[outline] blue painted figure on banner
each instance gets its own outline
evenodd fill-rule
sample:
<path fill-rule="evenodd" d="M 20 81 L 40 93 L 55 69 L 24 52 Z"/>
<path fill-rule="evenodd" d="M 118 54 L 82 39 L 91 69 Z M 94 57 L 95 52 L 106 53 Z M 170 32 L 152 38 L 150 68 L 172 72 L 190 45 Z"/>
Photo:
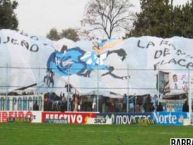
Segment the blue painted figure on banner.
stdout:
<path fill-rule="evenodd" d="M 75 74 L 81 76 L 86 77 L 90 77 L 91 72 L 98 69 L 101 70 L 106 70 L 107 72 L 101 75 L 103 76 L 110 75 L 115 78 L 120 79 L 127 79 L 127 76 L 120 76 L 113 73 L 114 69 L 114 67 L 109 65 L 104 64 L 104 62 L 108 57 L 110 54 L 115 53 L 119 56 L 122 61 L 124 61 L 127 55 L 124 49 L 120 49 L 116 50 L 108 51 L 104 53 L 100 54 L 98 54 L 94 51 L 85 51 L 82 49 L 78 47 L 67 49 L 67 45 L 63 45 L 60 51 L 56 51 L 51 54 L 49 58 L 47 63 L 48 71 L 51 71 L 61 76 L 66 76 Z"/>

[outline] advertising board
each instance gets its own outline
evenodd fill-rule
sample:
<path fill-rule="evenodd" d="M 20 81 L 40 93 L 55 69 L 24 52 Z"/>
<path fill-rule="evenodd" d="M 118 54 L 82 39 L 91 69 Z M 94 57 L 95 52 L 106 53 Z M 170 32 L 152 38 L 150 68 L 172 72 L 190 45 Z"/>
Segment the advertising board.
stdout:
<path fill-rule="evenodd" d="M 26 122 L 37 123 L 41 123 L 41 120 L 42 116 L 41 118 L 42 112 L 40 111 L 0 111 L 0 123 L 11 122 Z"/>
<path fill-rule="evenodd" d="M 85 112 L 86 113 L 82 112 L 42 112 L 42 121 L 43 123 L 50 122 L 62 122 L 66 124 L 68 123 L 69 124 L 87 124 L 89 118 L 94 118 L 96 117 L 96 113 L 88 112 L 89 113 Z"/>

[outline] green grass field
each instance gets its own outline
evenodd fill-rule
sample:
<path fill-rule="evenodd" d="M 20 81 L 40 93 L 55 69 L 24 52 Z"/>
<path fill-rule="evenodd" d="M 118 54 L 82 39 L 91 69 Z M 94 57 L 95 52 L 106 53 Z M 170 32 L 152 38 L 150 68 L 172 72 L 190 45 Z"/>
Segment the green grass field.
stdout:
<path fill-rule="evenodd" d="M 169 139 L 175 137 L 188 137 L 193 138 L 193 127 L 172 127 L 166 126 L 168 127 L 158 126 L 150 126 L 146 127 L 134 125 L 124 125 L 126 126 L 120 125 L 103 126 L 91 125 L 75 125 L 49 124 L 42 124 L 9 123 L 5 124 L 0 124 L 0 145 L 169 145 Z"/>

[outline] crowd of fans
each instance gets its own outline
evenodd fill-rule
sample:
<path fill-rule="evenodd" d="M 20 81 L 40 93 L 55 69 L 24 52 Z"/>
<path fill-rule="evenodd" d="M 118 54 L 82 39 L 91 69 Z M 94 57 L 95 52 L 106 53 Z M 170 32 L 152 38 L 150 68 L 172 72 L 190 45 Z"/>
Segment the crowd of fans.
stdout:
<path fill-rule="evenodd" d="M 171 108 L 171 105 L 166 105 L 168 104 L 164 103 L 158 101 L 159 97 L 157 95 L 153 96 L 153 97 L 149 95 L 135 96 L 130 96 L 124 95 L 123 98 L 112 98 L 103 96 L 99 96 L 98 103 L 98 111 L 97 109 L 97 96 L 95 95 L 84 96 L 80 96 L 77 94 L 66 94 L 62 93 L 60 94 L 62 95 L 58 96 L 54 93 L 46 93 L 44 97 L 44 110 L 47 111 L 86 111 L 90 112 L 91 111 L 95 112 L 99 111 L 99 112 L 103 113 L 108 112 L 143 112 L 164 111 L 171 111 L 171 112 L 175 111 L 174 108 Z M 188 112 L 188 104 L 186 100 L 184 103 L 179 104 L 180 110 L 186 112 Z"/>
<path fill-rule="evenodd" d="M 137 96 L 127 96 L 126 94 L 121 98 L 113 98 L 105 96 L 85 95 L 73 94 L 69 92 L 66 94 L 62 93 L 58 96 L 55 92 L 51 92 L 44 94 L 44 96 L 39 96 L 32 93 L 25 93 L 21 95 L 12 94 L 10 95 L 16 96 L 11 98 L 7 97 L 0 97 L 0 110 L 8 110 L 12 108 L 15 110 L 32 110 L 36 111 L 40 110 L 49 111 L 72 111 L 95 112 L 99 112 L 103 113 L 110 112 L 151 112 L 155 111 L 180 112 L 178 111 L 189 112 L 189 106 L 186 95 L 178 99 L 175 98 L 171 103 L 161 101 L 157 95 L 151 96 L 149 94 L 145 95 Z"/>

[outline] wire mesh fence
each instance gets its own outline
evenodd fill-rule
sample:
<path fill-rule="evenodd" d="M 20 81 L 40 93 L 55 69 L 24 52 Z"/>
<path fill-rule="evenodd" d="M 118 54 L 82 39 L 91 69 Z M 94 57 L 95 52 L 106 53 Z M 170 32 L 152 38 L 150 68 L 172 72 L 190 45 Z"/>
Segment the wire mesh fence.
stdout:
<path fill-rule="evenodd" d="M 155 110 L 178 111 L 183 111 L 183 106 L 188 98 L 188 90 L 191 89 L 191 76 L 192 70 L 182 69 L 169 69 L 155 70 L 149 69 L 113 68 L 112 73 L 101 68 L 88 72 L 77 73 L 76 75 L 72 73 L 73 70 L 68 70 L 58 75 L 46 68 L 34 67 L 11 67 L 7 66 L 5 67 L 0 67 L 0 110 L 34 110 L 57 111 L 83 111 L 106 112 L 151 112 Z"/>

